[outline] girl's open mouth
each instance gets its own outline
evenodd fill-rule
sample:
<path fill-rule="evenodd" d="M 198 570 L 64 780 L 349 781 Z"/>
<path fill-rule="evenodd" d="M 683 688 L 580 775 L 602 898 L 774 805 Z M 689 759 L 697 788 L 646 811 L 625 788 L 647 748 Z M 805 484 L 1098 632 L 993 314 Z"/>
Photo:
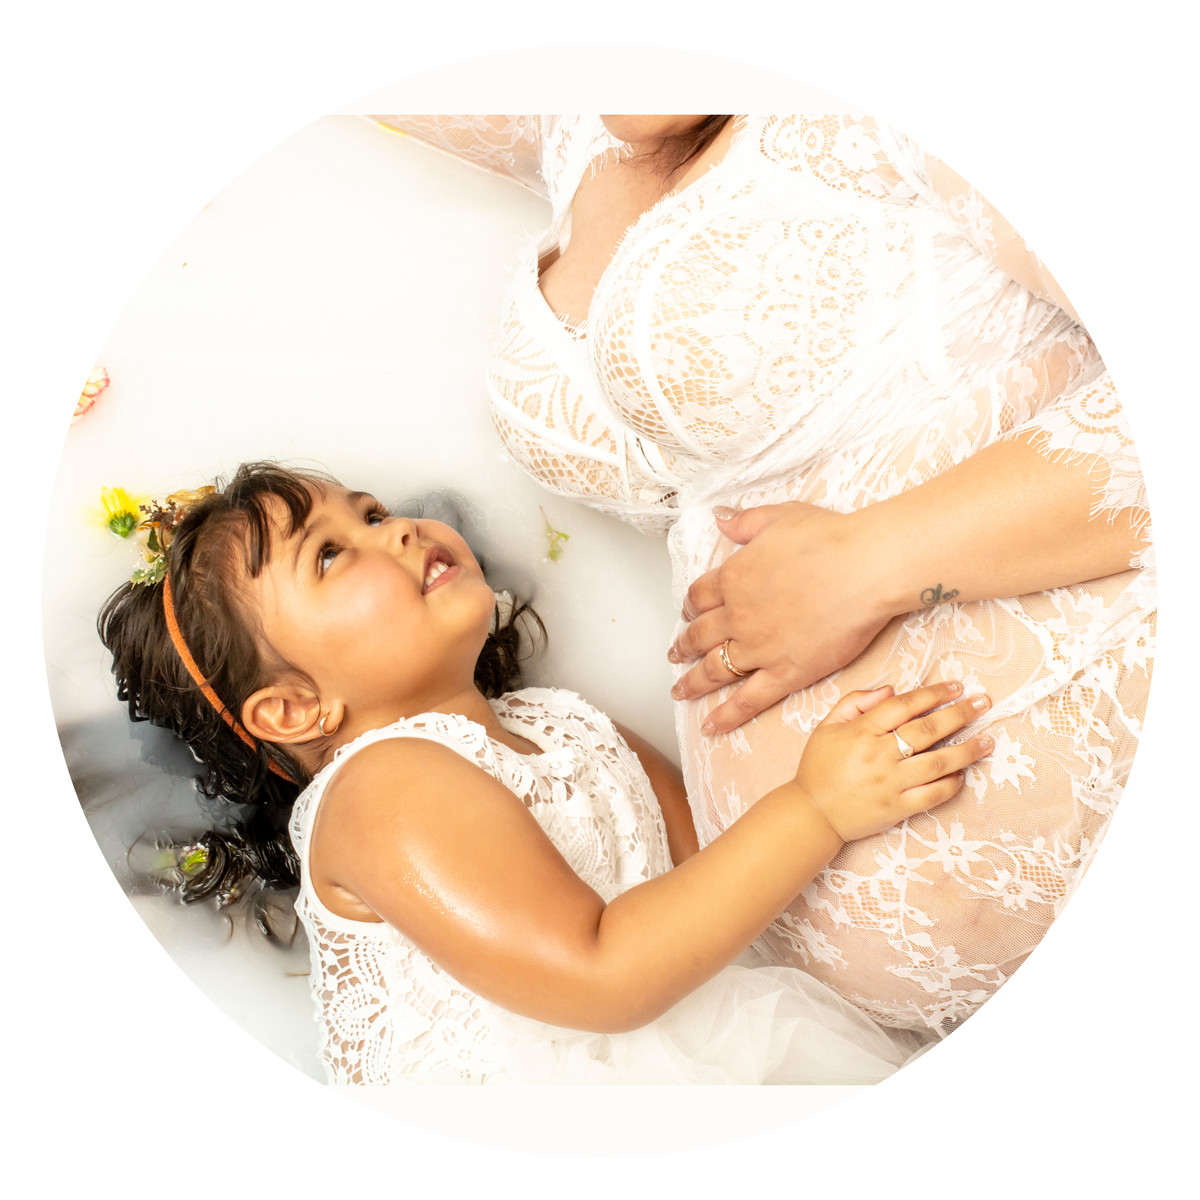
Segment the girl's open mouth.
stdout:
<path fill-rule="evenodd" d="M 441 547 L 433 547 L 426 557 L 425 570 L 422 593 L 426 594 L 441 584 L 450 582 L 461 570 L 452 560 L 448 551 Z"/>

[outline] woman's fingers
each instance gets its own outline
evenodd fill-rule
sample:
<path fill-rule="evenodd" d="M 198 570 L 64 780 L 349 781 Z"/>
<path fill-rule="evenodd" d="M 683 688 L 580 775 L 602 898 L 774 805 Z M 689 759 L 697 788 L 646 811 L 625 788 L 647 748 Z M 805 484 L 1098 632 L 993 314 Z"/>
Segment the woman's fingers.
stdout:
<path fill-rule="evenodd" d="M 781 504 L 765 505 L 739 510 L 724 508 L 714 509 L 720 532 L 732 541 L 743 545 L 748 543 L 768 526 L 800 507 L 796 502 Z"/>
<path fill-rule="evenodd" d="M 739 677 L 733 672 L 727 670 L 720 656 L 720 650 L 728 636 L 724 631 L 722 620 L 716 613 L 702 615 L 681 634 L 668 656 L 671 662 L 699 660 L 678 682 L 689 681 L 681 692 L 672 691 L 678 698 L 702 695 Z M 730 662 L 746 675 L 753 667 L 737 662 L 736 648 L 731 646 L 728 652 Z"/>
<path fill-rule="evenodd" d="M 714 649 L 703 655 L 693 667 L 677 680 L 670 693 L 674 700 L 688 700 L 700 697 L 738 680 L 750 677 L 752 669 L 743 670 L 734 660 L 733 656 L 735 652 L 732 646 L 727 651 L 723 642 Z"/>
<path fill-rule="evenodd" d="M 789 681 L 778 677 L 767 669 L 756 671 L 750 675 L 720 704 L 709 713 L 701 727 L 701 732 L 707 736 L 726 733 L 738 727 L 772 706 L 795 690 Z"/>
<path fill-rule="evenodd" d="M 720 607 L 724 603 L 723 590 L 718 583 L 718 568 L 709 571 L 698 577 L 689 587 L 686 592 L 682 612 L 683 619 L 693 623 L 699 615 L 709 610 Z"/>

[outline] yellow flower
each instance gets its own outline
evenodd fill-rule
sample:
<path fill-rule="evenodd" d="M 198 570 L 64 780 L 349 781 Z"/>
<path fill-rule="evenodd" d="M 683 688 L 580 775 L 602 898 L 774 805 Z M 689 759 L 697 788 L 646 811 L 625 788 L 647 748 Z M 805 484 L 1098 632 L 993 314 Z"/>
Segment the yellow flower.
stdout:
<path fill-rule="evenodd" d="M 72 424 L 76 422 L 94 406 L 98 397 L 109 384 L 110 380 L 108 373 L 103 367 L 96 367 L 89 375 L 76 406 L 72 419 Z"/>
<path fill-rule="evenodd" d="M 104 511 L 104 525 L 113 533 L 122 538 L 127 538 L 134 533 L 144 518 L 140 508 L 141 500 L 130 495 L 124 488 L 102 488 L 101 499 Z"/>

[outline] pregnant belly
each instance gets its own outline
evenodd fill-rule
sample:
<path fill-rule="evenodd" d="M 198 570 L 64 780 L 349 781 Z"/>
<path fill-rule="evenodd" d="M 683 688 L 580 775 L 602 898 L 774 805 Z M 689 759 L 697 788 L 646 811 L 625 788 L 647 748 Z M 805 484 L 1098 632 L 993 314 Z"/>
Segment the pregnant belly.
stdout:
<path fill-rule="evenodd" d="M 810 689 L 799 692 L 732 734 L 709 739 L 698 728 L 721 694 L 685 706 L 679 724 L 688 789 L 702 845 L 721 832 L 760 796 L 792 776 L 810 732 L 842 693 L 891 683 L 899 691 L 946 677 L 963 680 L 967 694 L 986 690 L 994 706 L 972 732 L 987 727 L 997 743 L 991 755 L 968 772 L 966 785 L 952 801 L 885 834 L 849 844 L 770 928 L 761 943 L 773 959 L 804 968 L 883 1021 L 898 1026 L 943 1028 L 973 1012 L 1026 957 L 1065 902 L 1106 828 L 1131 762 L 1148 688 L 1152 617 L 1143 613 L 1120 648 L 1080 656 L 1081 633 L 1062 614 L 1090 611 L 1132 578 L 1133 572 L 1026 602 L 981 602 L 929 611 L 892 622 L 856 662 Z"/>

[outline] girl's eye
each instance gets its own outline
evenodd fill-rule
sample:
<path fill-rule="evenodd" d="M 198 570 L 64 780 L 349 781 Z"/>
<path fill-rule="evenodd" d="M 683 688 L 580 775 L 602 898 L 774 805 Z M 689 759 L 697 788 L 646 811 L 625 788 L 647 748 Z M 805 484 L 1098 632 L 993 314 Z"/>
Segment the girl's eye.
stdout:
<path fill-rule="evenodd" d="M 369 525 L 380 525 L 388 515 L 385 511 L 377 509 L 378 510 L 372 510 L 367 513 L 366 520 Z"/>
<path fill-rule="evenodd" d="M 323 575 L 332 563 L 333 559 L 340 553 L 341 548 L 332 544 L 325 544 L 320 550 L 318 554 L 317 561 L 318 573 Z"/>

